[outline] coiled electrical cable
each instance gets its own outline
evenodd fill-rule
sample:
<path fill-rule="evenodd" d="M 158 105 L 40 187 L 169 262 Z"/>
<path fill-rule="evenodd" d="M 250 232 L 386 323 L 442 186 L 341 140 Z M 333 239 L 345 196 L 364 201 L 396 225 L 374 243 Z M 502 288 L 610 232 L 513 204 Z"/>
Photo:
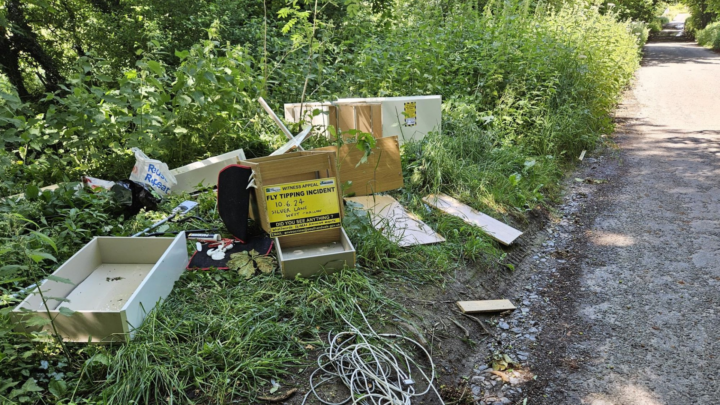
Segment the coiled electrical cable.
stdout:
<path fill-rule="evenodd" d="M 410 405 L 413 398 L 425 395 L 432 389 L 444 405 L 443 400 L 434 385 L 435 366 L 430 355 L 424 347 L 413 339 L 397 334 L 378 334 L 373 330 L 361 309 L 357 307 L 370 332 L 365 334 L 345 319 L 351 330 L 334 335 L 328 334 L 329 345 L 325 352 L 318 357 L 318 368 L 310 375 L 310 389 L 303 399 L 303 405 L 312 393 L 323 405 L 342 405 L 350 402 L 354 404 L 393 405 Z M 349 396 L 339 402 L 332 402 L 321 397 L 317 387 L 332 380 L 340 380 L 350 391 Z M 429 377 L 423 370 L 399 345 L 399 341 L 405 341 L 417 347 L 427 358 L 431 368 Z M 421 392 L 416 392 L 416 384 L 413 378 L 411 365 L 416 368 L 428 386 Z"/>

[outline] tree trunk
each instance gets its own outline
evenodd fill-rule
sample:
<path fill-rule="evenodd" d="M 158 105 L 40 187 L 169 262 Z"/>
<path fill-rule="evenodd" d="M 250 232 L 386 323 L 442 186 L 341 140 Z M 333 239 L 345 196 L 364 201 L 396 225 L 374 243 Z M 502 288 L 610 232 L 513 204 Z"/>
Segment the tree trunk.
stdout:
<path fill-rule="evenodd" d="M 0 68 L 2 71 L 8 78 L 11 84 L 15 87 L 18 94 L 23 101 L 28 101 L 31 97 L 25 86 L 20 68 L 18 51 L 12 47 L 5 29 L 0 28 Z"/>
<path fill-rule="evenodd" d="M 64 80 L 55 62 L 45 51 L 40 44 L 37 36 L 27 22 L 25 16 L 20 0 L 9 0 L 6 4 L 7 16 L 12 32 L 10 39 L 14 49 L 25 53 L 39 64 L 44 71 L 44 83 L 46 91 L 51 92 L 59 90 L 59 86 Z"/>

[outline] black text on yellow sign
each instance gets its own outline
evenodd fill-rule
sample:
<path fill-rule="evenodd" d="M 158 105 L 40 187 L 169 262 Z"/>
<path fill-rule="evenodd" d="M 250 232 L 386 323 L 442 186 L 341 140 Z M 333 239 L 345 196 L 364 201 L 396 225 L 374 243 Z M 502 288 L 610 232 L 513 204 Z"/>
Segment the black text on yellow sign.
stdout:
<path fill-rule="evenodd" d="M 340 212 L 340 205 L 337 192 L 337 185 L 334 178 L 321 179 L 282 184 L 265 187 L 265 194 L 268 217 L 270 225 L 270 236 L 275 237 L 322 230 L 341 226 Z"/>

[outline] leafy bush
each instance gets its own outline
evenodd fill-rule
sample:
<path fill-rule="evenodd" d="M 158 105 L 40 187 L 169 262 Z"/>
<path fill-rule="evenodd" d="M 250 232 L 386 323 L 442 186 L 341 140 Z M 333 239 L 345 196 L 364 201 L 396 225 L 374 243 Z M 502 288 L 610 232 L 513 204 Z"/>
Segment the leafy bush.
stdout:
<path fill-rule="evenodd" d="M 185 274 L 162 309 L 152 312 L 132 343 L 120 347 L 62 350 L 57 344 L 28 342 L 12 331 L 5 315 L 0 313 L 0 361 L 11 358 L 14 366 L 0 368 L 0 401 L 10 394 L 29 402 L 68 400 L 68 391 L 78 401 L 125 404 L 134 401 L 252 402 L 259 384 L 288 371 L 287 364 L 302 361 L 310 347 L 322 344 L 318 335 L 341 324 L 341 316 L 354 317 L 353 296 L 368 311 L 395 306 L 380 296 L 393 279 L 442 282 L 443 274 L 471 262 L 494 263 L 503 253 L 486 234 L 453 218 L 426 211 L 420 199 L 428 192 L 443 191 L 491 214 L 524 220 L 526 211 L 556 196 L 563 166 L 614 129 L 610 114 L 639 64 L 639 50 L 648 35 L 645 23 L 622 21 L 585 4 L 530 8 L 530 1 L 491 2 L 481 11 L 468 4 L 452 7 L 426 3 L 396 2 L 389 13 L 373 14 L 373 5 L 357 2 L 347 3 L 348 19 L 336 13 L 315 14 L 296 2 L 280 9 L 284 19 L 270 21 L 267 55 L 257 9 L 247 11 L 254 20 L 245 28 L 211 26 L 204 5 L 183 2 L 179 7 L 198 19 L 170 19 L 164 32 L 155 11 L 167 9 L 146 1 L 126 17 L 133 20 L 113 34 L 134 39 L 132 29 L 151 33 L 149 42 L 120 50 L 116 59 L 133 58 L 126 66 L 103 52 L 69 59 L 64 86 L 38 103 L 23 101 L 5 85 L 0 102 L 0 193 L 26 192 L 27 199 L 0 201 L 0 253 L 2 261 L 0 293 L 5 313 L 23 295 L 13 296 L 19 288 L 44 277 L 95 235 L 129 235 L 162 216 L 184 196 L 170 198 L 157 212 L 143 212 L 130 219 L 120 214 L 108 192 L 76 191 L 67 184 L 55 192 L 39 192 L 37 187 L 86 174 L 109 179 L 126 178 L 134 161 L 127 150 L 135 145 L 172 167 L 241 147 L 250 155 L 263 155 L 283 140 L 254 99 L 262 95 L 274 103 L 333 99 L 340 96 L 389 96 L 439 94 L 443 96 L 443 129 L 403 148 L 404 190 L 395 194 L 403 204 L 446 237 L 446 244 L 401 250 L 380 237 L 359 215 L 348 215 L 346 227 L 357 248 L 360 270 L 323 278 L 290 282 L 269 275 L 241 283 L 234 274 L 219 272 Z M 221 227 L 212 191 L 199 194 L 200 206 L 194 213 Z M 47 248 L 44 237 L 55 243 L 51 258 L 26 253 Z M 205 27 L 207 39 L 196 39 L 188 50 L 173 49 L 199 33 Z"/>
<path fill-rule="evenodd" d="M 716 22 L 708 25 L 704 29 L 696 31 L 695 34 L 696 39 L 699 45 L 709 48 L 714 49 L 720 49 L 720 22 Z"/>

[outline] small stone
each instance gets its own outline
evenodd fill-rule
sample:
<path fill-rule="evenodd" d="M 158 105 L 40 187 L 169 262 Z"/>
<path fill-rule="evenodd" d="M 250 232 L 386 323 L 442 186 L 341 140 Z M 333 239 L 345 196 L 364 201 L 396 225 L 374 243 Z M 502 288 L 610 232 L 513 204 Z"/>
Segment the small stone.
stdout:
<path fill-rule="evenodd" d="M 482 382 L 486 379 L 482 376 L 473 376 L 470 381 L 473 384 L 477 385 L 482 384 Z"/>
<path fill-rule="evenodd" d="M 533 342 L 537 341 L 536 340 L 536 337 L 532 335 L 525 335 L 525 338 Z"/>
<path fill-rule="evenodd" d="M 534 327 L 532 327 L 528 329 L 528 332 L 531 333 L 538 333 L 538 329 Z"/>
<path fill-rule="evenodd" d="M 473 385 L 471 388 L 472 394 L 475 396 L 480 396 L 482 392 L 482 388 L 478 386 Z"/>
<path fill-rule="evenodd" d="M 524 307 L 522 308 L 521 309 L 522 313 L 525 314 L 529 312 L 529 308 Z"/>
<path fill-rule="evenodd" d="M 479 372 L 486 370 L 490 367 L 489 366 L 485 364 L 482 364 L 478 366 L 476 370 Z"/>
<path fill-rule="evenodd" d="M 507 398 L 503 397 L 501 400 L 501 403 L 504 404 L 509 404 L 512 402 Z"/>
<path fill-rule="evenodd" d="M 528 306 L 532 303 L 528 300 L 523 300 L 522 303 L 524 305 Z"/>
<path fill-rule="evenodd" d="M 520 334 L 522 333 L 522 329 L 518 327 L 514 327 L 516 328 L 512 328 L 511 330 L 513 333 Z"/>
<path fill-rule="evenodd" d="M 506 330 L 507 330 L 511 327 L 505 322 L 500 322 L 498 325 L 499 328 Z"/>

